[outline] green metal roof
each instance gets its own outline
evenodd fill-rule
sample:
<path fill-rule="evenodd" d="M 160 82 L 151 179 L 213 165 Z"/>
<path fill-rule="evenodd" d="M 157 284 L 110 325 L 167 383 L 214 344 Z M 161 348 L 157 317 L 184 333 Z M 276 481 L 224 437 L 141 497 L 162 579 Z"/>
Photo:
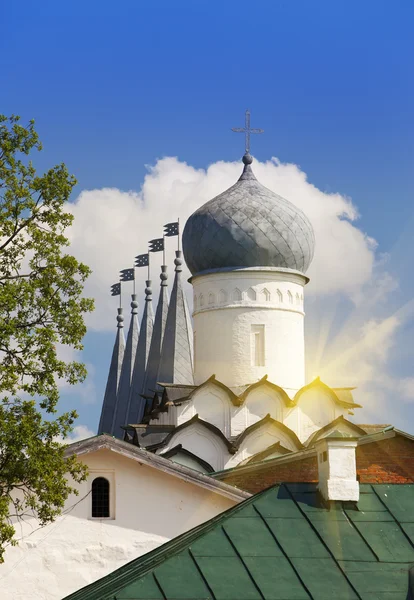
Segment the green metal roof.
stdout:
<path fill-rule="evenodd" d="M 250 498 L 237 506 L 122 567 L 109 575 L 70 595 L 65 600 L 330 600 L 406 600 L 409 587 L 409 571 L 414 562 L 414 485 L 360 485 L 360 500 L 356 505 L 347 503 L 332 503 L 330 509 L 322 504 L 315 485 L 301 483 L 275 486 Z"/>

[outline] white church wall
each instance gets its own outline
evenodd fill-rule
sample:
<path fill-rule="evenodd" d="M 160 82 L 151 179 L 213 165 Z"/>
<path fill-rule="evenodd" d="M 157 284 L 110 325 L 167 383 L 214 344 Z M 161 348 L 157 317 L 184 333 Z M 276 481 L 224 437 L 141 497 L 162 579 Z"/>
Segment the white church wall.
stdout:
<path fill-rule="evenodd" d="M 230 455 L 227 448 L 226 444 L 213 433 L 201 424 L 196 422 L 183 429 L 180 430 L 172 436 L 168 444 L 162 447 L 159 452 L 163 453 L 173 448 L 179 444 L 184 448 L 196 455 L 211 465 L 215 471 L 222 470 L 229 459 Z"/>
<path fill-rule="evenodd" d="M 226 464 L 226 468 L 234 467 L 242 461 L 278 442 L 280 442 L 282 446 L 292 451 L 297 451 L 297 448 L 289 436 L 278 428 L 277 425 L 271 423 L 267 423 L 244 438 L 239 447 L 237 453 L 230 457 Z"/>
<path fill-rule="evenodd" d="M 213 384 L 209 384 L 196 391 L 193 395 L 192 400 L 194 414 L 198 414 L 201 419 L 210 423 L 217 427 L 227 438 L 231 436 L 230 427 L 230 413 L 233 406 L 226 391 Z"/>
<path fill-rule="evenodd" d="M 195 383 L 200 384 L 214 373 L 217 379 L 231 387 L 255 382 L 267 374 L 269 378 L 291 394 L 304 385 L 304 336 L 303 287 L 308 279 L 299 273 L 275 269 L 253 268 L 227 272 L 219 272 L 193 277 L 192 282 L 195 296 L 198 300 L 194 312 L 195 348 Z M 212 302 L 200 302 L 208 297 Z"/>
<path fill-rule="evenodd" d="M 268 414 L 275 420 L 283 422 L 283 414 L 284 402 L 280 395 L 268 385 L 264 385 L 252 390 L 247 396 L 244 403 L 246 410 L 247 421 L 246 425 L 249 426 L 262 419 Z"/>
<path fill-rule="evenodd" d="M 232 436 L 237 436 L 245 430 L 247 426 L 247 410 L 244 403 L 240 406 L 234 406 L 232 410 L 231 419 L 231 432 Z"/>
<path fill-rule="evenodd" d="M 240 434 L 249 426 L 259 421 L 268 414 L 277 421 L 284 422 L 284 412 L 285 404 L 280 394 L 269 385 L 264 384 L 250 391 L 241 406 L 232 408 L 231 425 L 231 435 L 236 436 Z"/>
<path fill-rule="evenodd" d="M 297 404 L 298 412 L 298 419 L 299 423 L 298 434 L 299 439 L 303 442 L 307 440 L 309 436 L 317 430 L 333 421 L 338 416 L 346 414 L 347 411 L 336 404 L 328 391 L 316 387 L 306 390 L 300 397 Z"/>
<path fill-rule="evenodd" d="M 189 402 L 184 402 L 180 405 L 176 407 L 176 426 L 180 425 L 189 420 L 196 414 L 195 411 L 194 406 L 192 401 L 187 401 Z M 170 406 L 168 412 L 171 408 Z"/>
<path fill-rule="evenodd" d="M 82 461 L 88 465 L 90 472 L 88 480 L 78 486 L 80 496 L 70 496 L 65 507 L 65 514 L 58 518 L 55 523 L 39 529 L 37 520 L 28 518 L 17 528 L 17 535 L 23 539 L 17 547 L 9 547 L 6 551 L 4 563 L 0 565 L 0 596 L 2 600 L 58 600 L 78 589 L 106 575 L 131 560 L 235 505 L 236 501 L 201 487 L 107 450 L 101 450 L 81 457 Z M 113 519 L 91 519 L 91 491 L 92 480 L 99 475 L 111 479 L 113 500 L 112 505 Z"/>
<path fill-rule="evenodd" d="M 301 439 L 299 433 L 299 410 L 297 406 L 292 407 L 285 407 L 283 421 L 284 425 L 293 431 L 297 435 L 299 439 Z"/>

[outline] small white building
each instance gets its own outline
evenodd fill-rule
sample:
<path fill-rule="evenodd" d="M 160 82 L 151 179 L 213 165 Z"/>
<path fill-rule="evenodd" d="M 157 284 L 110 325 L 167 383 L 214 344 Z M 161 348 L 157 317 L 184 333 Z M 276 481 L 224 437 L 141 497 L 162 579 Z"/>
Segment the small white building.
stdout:
<path fill-rule="evenodd" d="M 131 560 L 176 537 L 247 498 L 249 494 L 206 476 L 196 471 L 106 435 L 102 435 L 69 445 L 66 453 L 76 454 L 89 469 L 88 480 L 76 486 L 80 494 L 69 497 L 62 514 L 54 523 L 39 528 L 37 518 L 26 518 L 16 524 L 18 546 L 7 548 L 4 563 L 0 565 L 0 600 L 58 600 L 81 587 L 102 577 Z"/>

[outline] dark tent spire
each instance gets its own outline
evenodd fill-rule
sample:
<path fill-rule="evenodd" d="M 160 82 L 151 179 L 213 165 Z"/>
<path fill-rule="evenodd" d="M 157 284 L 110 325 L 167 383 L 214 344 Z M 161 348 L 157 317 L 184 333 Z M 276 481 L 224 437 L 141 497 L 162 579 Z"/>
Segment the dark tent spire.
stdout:
<path fill-rule="evenodd" d="M 177 249 L 175 261 L 175 278 L 170 300 L 163 342 L 158 376 L 157 380 L 162 383 L 176 383 L 194 385 L 193 370 L 193 333 L 188 306 L 185 294 L 183 290 L 181 277 L 182 271 L 182 264 L 181 251 Z"/>
<path fill-rule="evenodd" d="M 139 334 L 139 326 L 137 316 L 138 303 L 135 292 L 131 297 L 131 319 L 125 349 L 118 389 L 116 408 L 114 416 L 112 434 L 116 437 L 123 439 L 124 433 L 122 426 L 126 425 L 127 410 L 130 392 L 130 388 Z"/>
<path fill-rule="evenodd" d="M 117 394 L 125 348 L 125 342 L 123 330 L 123 324 L 124 318 L 122 313 L 123 309 L 118 307 L 117 324 L 117 333 L 112 355 L 107 383 L 104 398 L 98 430 L 98 434 L 105 433 L 112 434 L 112 428 L 114 415 L 116 407 Z"/>
<path fill-rule="evenodd" d="M 146 401 L 141 395 L 144 391 L 145 376 L 153 330 L 153 322 L 154 318 L 153 314 L 151 281 L 147 279 L 145 292 L 146 296 L 139 337 L 135 360 L 131 386 L 126 422 L 125 424 L 136 424 L 141 422 L 144 414 L 145 405 Z"/>
<path fill-rule="evenodd" d="M 153 394 L 156 386 L 161 354 L 162 345 L 167 318 L 168 308 L 168 301 L 167 280 L 168 278 L 166 265 L 162 265 L 160 277 L 161 281 L 160 288 L 160 293 L 158 301 L 154 323 L 150 348 L 148 357 L 146 373 L 144 385 L 144 394 L 149 395 Z"/>

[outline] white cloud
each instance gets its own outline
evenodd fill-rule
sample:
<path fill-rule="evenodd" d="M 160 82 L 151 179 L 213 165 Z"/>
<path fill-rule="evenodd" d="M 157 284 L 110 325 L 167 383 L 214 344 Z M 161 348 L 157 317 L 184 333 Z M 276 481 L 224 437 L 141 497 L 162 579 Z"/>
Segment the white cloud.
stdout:
<path fill-rule="evenodd" d="M 401 394 L 402 398 L 408 402 L 414 402 L 414 377 L 409 377 L 401 380 L 398 387 Z"/>
<path fill-rule="evenodd" d="M 69 444 L 83 440 L 92 437 L 96 435 L 96 433 L 88 428 L 87 426 L 83 425 L 76 425 L 71 433 L 68 437 L 64 439 L 60 436 L 57 436 L 55 439 L 60 442 L 65 444 Z"/>
<path fill-rule="evenodd" d="M 94 404 L 97 400 L 95 383 L 94 379 L 95 373 L 95 367 L 92 363 L 88 362 L 85 364 L 88 374 L 86 379 L 84 382 L 72 385 L 64 379 L 60 378 L 57 381 L 57 385 L 61 394 L 63 393 L 76 398 L 76 400 L 80 400 L 84 404 Z M 67 363 L 74 361 L 79 362 L 84 362 L 81 351 L 77 350 L 70 346 L 64 345 L 59 343 L 56 346 L 57 355 L 59 359 L 64 361 Z"/>
<path fill-rule="evenodd" d="M 209 166 L 207 170 L 197 169 L 175 158 L 169 157 L 157 161 L 155 165 L 149 168 L 140 192 L 125 192 L 117 189 L 84 190 L 69 208 L 75 214 L 75 222 L 70 234 L 72 252 L 92 268 L 93 272 L 86 286 L 86 293 L 96 298 L 96 311 L 88 319 L 88 327 L 97 330 L 114 329 L 116 300 L 109 297 L 109 286 L 117 280 L 119 270 L 131 266 L 135 255 L 146 251 L 148 240 L 162 235 L 162 225 L 179 217 L 183 225 L 190 214 L 205 202 L 232 185 L 240 177 L 241 163 L 218 162 Z M 276 158 L 264 163 L 254 162 L 254 171 L 261 182 L 303 209 L 312 222 L 317 240 L 314 260 L 309 271 L 311 282 L 307 289 L 307 295 L 341 293 L 354 297 L 371 278 L 375 263 L 375 242 L 356 226 L 357 210 L 349 199 L 339 194 L 325 193 L 307 181 L 306 175 L 297 165 L 280 163 Z M 160 256 L 153 255 L 153 289 L 157 291 Z M 139 296 L 142 300 L 146 269 L 139 269 L 137 287 Z M 168 262 L 172 274 L 174 239 L 168 241 Z"/>

